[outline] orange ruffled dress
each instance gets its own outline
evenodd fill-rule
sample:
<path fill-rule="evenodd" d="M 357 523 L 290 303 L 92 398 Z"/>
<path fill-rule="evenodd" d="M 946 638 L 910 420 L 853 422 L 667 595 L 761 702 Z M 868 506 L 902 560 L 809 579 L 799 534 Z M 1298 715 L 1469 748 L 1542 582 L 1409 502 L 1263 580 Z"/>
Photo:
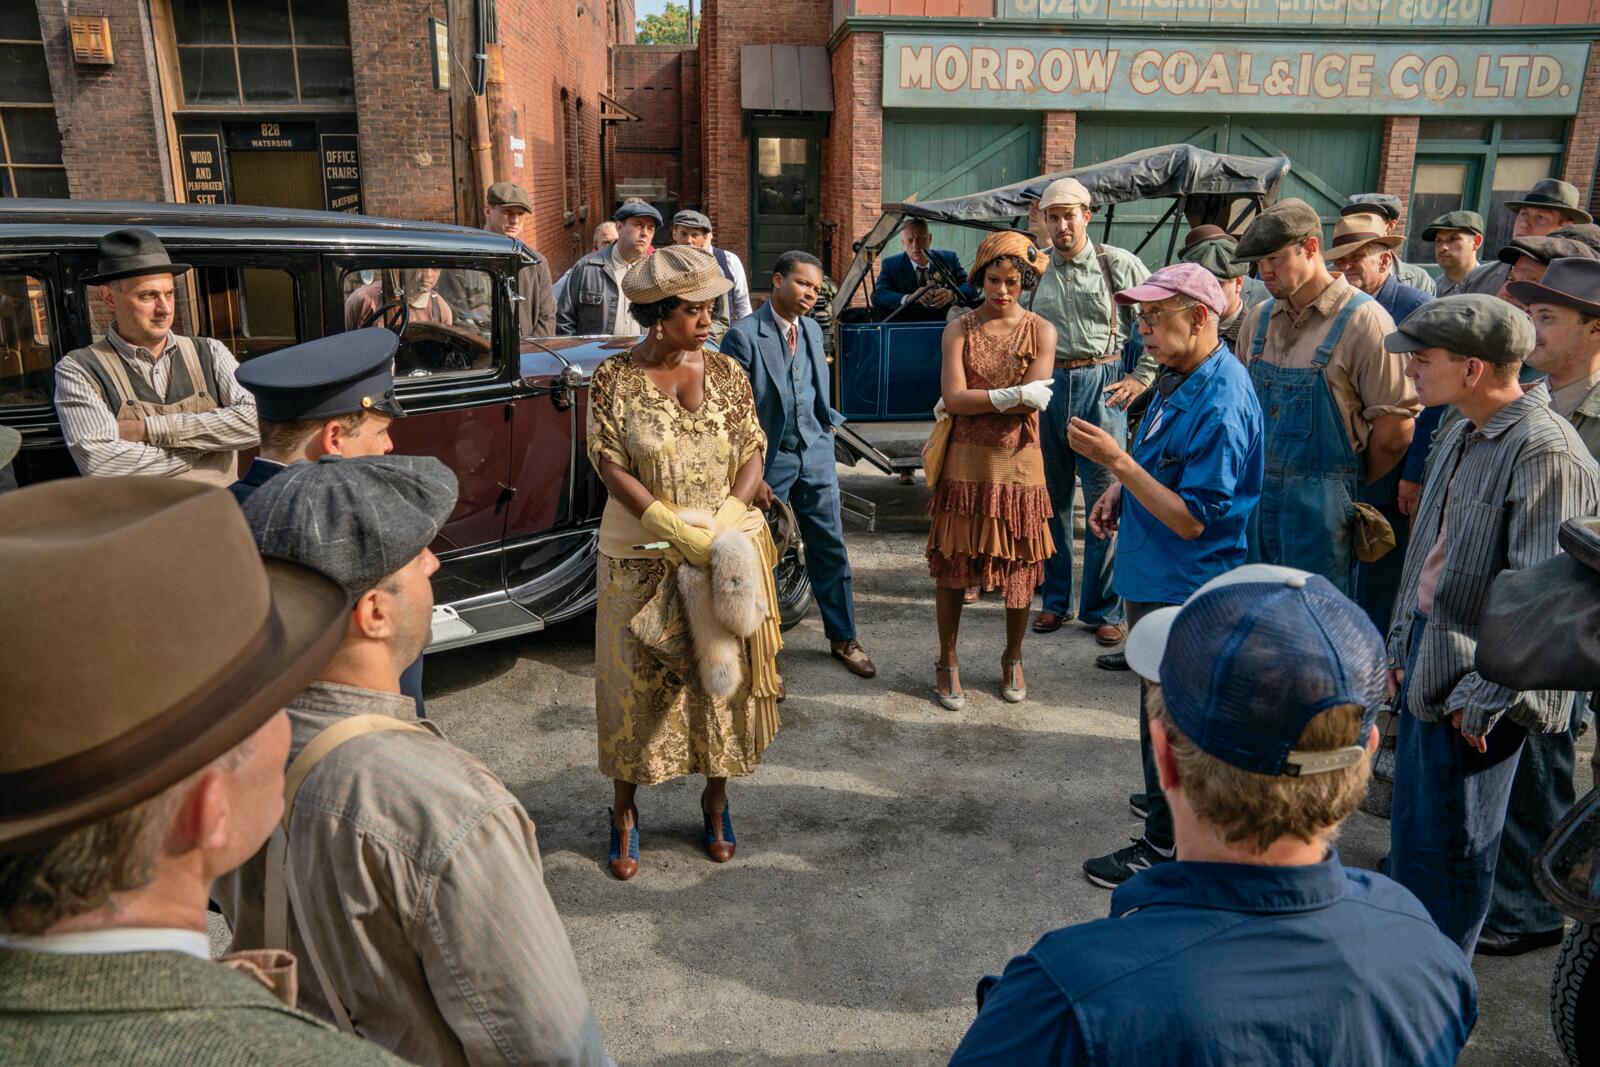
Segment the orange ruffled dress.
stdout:
<path fill-rule="evenodd" d="M 1031 409 L 1023 413 L 955 414 L 941 478 L 928 505 L 932 520 L 926 553 L 930 572 L 941 588 L 1000 588 L 1007 608 L 1026 609 L 1043 577 L 1043 564 L 1055 551 L 1047 523 L 1052 514 L 1039 439 L 1039 414 Z M 965 336 L 963 359 L 969 389 L 1003 388 L 1019 384 L 1035 356 L 1038 316 L 1028 311 L 1012 334 L 999 338 L 986 334 L 976 310 L 959 319 Z"/>

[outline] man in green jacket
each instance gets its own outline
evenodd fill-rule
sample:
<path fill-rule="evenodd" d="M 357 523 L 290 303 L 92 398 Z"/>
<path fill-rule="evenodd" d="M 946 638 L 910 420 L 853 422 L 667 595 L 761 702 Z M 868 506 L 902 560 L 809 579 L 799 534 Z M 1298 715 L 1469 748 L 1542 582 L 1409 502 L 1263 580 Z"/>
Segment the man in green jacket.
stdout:
<path fill-rule="evenodd" d="M 215 962 L 210 958 L 206 908 L 211 882 L 256 854 L 281 816 L 290 727 L 282 708 L 328 662 L 345 632 L 349 598 L 333 580 L 305 566 L 260 558 L 243 516 L 228 492 L 191 481 L 149 478 L 56 480 L 0 497 L 0 602 L 15 607 L 0 639 L 0 676 L 6 679 L 6 743 L 0 746 L 0 1063 L 47 1067 L 88 1064 L 206 1067 L 249 1064 L 388 1065 L 404 1061 L 294 1010 L 295 960 L 286 952 L 261 951 Z"/>

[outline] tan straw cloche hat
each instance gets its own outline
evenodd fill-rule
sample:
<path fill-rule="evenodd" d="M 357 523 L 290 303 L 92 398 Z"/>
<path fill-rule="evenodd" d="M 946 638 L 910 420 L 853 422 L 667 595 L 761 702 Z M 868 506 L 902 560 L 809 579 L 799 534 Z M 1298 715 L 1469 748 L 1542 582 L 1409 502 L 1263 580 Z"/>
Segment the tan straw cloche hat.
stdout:
<path fill-rule="evenodd" d="M 632 304 L 649 304 L 676 297 L 687 303 L 696 303 L 720 297 L 734 286 L 723 274 L 712 254 L 684 245 L 674 245 L 659 248 L 631 267 L 623 277 L 621 284 L 622 293 Z"/>
<path fill-rule="evenodd" d="M 190 481 L 145 477 L 63 479 L 0 496 L 0 600 L 7 608 L 0 630 L 0 719 L 7 735 L 0 747 L 0 853 L 32 848 L 149 798 L 193 773 L 249 737 L 304 688 L 334 654 L 346 632 L 350 600 L 337 582 L 306 566 L 261 558 L 242 513 L 230 493 Z"/>

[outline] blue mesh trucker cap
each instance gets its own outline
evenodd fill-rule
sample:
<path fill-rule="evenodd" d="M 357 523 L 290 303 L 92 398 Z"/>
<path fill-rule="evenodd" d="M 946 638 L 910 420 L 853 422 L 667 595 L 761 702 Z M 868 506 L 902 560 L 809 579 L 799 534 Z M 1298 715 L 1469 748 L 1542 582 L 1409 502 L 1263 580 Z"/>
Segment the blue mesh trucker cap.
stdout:
<path fill-rule="evenodd" d="M 1159 609 L 1140 620 L 1125 645 L 1128 664 L 1142 677 L 1162 684 L 1164 702 L 1174 722 L 1202 751 L 1244 770 L 1271 776 L 1301 776 L 1352 767 L 1367 756 L 1364 743 L 1388 694 L 1384 642 L 1364 612 L 1323 577 L 1286 567 L 1250 563 L 1210 580 L 1181 606 Z M 1294 748 L 1310 719 L 1329 708 L 1350 703 L 1364 709 L 1361 729 L 1351 745 L 1327 751 L 1301 751 Z"/>

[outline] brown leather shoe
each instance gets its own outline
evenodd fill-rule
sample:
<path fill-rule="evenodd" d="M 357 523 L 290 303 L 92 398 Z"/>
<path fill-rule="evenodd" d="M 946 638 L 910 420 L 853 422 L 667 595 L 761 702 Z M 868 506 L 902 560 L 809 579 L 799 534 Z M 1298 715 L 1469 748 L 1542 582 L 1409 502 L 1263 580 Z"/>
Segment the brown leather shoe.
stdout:
<path fill-rule="evenodd" d="M 831 655 L 844 664 L 847 670 L 861 678 L 874 678 L 878 669 L 855 638 L 845 642 L 831 642 Z"/>
<path fill-rule="evenodd" d="M 1095 641 L 1102 646 L 1108 647 L 1116 645 L 1124 641 L 1126 634 L 1125 627 L 1119 624 L 1102 624 L 1094 630 Z"/>
<path fill-rule="evenodd" d="M 1061 615 L 1048 611 L 1039 611 L 1032 622 L 1032 630 L 1036 633 L 1049 633 L 1058 631 L 1065 621 Z"/>
<path fill-rule="evenodd" d="M 964 605 L 969 605 L 977 603 L 980 597 L 980 591 L 978 587 L 975 586 L 964 589 L 962 601 Z"/>

